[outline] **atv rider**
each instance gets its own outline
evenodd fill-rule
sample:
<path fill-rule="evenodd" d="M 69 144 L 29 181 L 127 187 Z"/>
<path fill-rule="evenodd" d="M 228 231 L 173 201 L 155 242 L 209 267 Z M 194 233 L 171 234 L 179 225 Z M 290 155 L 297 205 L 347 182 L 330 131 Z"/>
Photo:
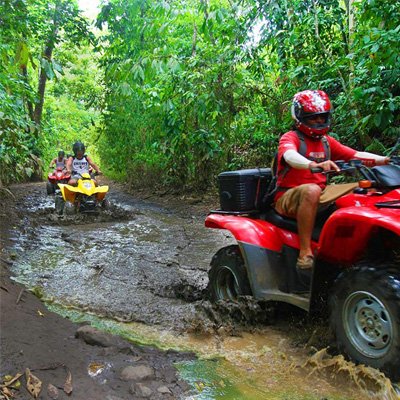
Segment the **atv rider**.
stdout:
<path fill-rule="evenodd" d="M 62 150 L 61 149 L 58 153 L 58 157 L 54 158 L 51 162 L 49 166 L 49 168 L 53 168 L 54 166 L 57 168 L 62 168 L 62 169 L 66 168 L 66 163 L 67 159 L 65 157 L 65 152 Z"/>
<path fill-rule="evenodd" d="M 310 278 L 313 266 L 314 256 L 311 247 L 311 236 L 321 196 L 326 190 L 327 185 L 326 174 L 312 173 L 309 169 L 319 167 L 325 171 L 334 170 L 340 170 L 333 160 L 341 160 L 360 159 L 367 165 L 381 165 L 389 163 L 389 158 L 365 152 L 360 152 L 342 144 L 327 134 L 330 128 L 332 107 L 328 95 L 320 90 L 305 90 L 294 95 L 291 112 L 295 127 L 281 137 L 279 142 L 277 164 L 277 190 L 274 200 L 275 209 L 279 214 L 297 219 L 300 249 L 296 267 L 299 274 Z M 343 195 L 352 190 L 354 186 L 336 196 Z"/>
<path fill-rule="evenodd" d="M 90 166 L 98 173 L 96 174 L 101 174 L 99 167 L 92 161 L 90 157 L 85 154 L 85 145 L 80 141 L 74 142 L 73 149 L 74 156 L 70 156 L 67 161 L 67 169 L 71 174 L 71 178 L 68 183 L 69 185 L 76 186 L 78 180 L 82 175 L 84 173 L 89 173 Z"/>

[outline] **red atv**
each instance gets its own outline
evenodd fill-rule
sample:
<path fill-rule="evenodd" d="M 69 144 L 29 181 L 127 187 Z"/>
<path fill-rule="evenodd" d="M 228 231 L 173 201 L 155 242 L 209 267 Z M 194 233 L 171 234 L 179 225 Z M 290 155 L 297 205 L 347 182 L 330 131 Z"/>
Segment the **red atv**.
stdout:
<path fill-rule="evenodd" d="M 68 182 L 70 178 L 70 174 L 66 169 L 61 167 L 57 167 L 53 172 L 48 174 L 48 180 L 46 184 L 46 186 L 47 194 L 50 195 L 55 193 L 56 189 L 58 189 L 58 183 L 66 183 Z"/>
<path fill-rule="evenodd" d="M 315 261 L 311 281 L 306 282 L 297 273 L 295 266 L 298 255 L 299 243 L 296 220 L 280 216 L 272 207 L 260 211 L 259 204 L 273 175 L 269 168 L 225 172 L 219 175 L 221 210 L 211 211 L 205 222 L 206 227 L 230 230 L 238 244 L 222 248 L 214 256 L 211 262 L 208 290 L 212 301 L 226 299 L 235 300 L 238 296 L 250 295 L 259 300 L 286 302 L 304 309 L 313 316 L 328 316 L 339 350 L 347 355 L 353 361 L 381 369 L 393 379 L 400 380 L 400 157 L 394 156 L 389 165 L 367 168 L 358 160 L 340 163 L 341 173 L 361 173 L 364 179 L 354 191 L 338 199 L 326 209 L 318 214 L 312 239 L 312 245 L 315 252 Z"/>

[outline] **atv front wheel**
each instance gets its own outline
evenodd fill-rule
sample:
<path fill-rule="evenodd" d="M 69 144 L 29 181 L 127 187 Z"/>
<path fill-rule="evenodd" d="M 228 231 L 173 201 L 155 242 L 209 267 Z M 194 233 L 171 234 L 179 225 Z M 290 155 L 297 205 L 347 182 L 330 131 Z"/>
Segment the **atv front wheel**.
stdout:
<path fill-rule="evenodd" d="M 371 366 L 379 369 L 395 380 L 400 379 L 400 370 L 398 364 L 400 357 L 400 271 L 395 268 L 376 268 L 365 266 L 360 266 L 340 274 L 335 283 L 330 302 L 331 313 L 330 318 L 330 323 L 336 338 L 338 349 L 347 355 L 353 361 Z"/>
<path fill-rule="evenodd" d="M 68 201 L 66 201 L 64 205 L 64 215 L 74 215 L 76 213 L 76 209 L 74 204 L 72 202 Z"/>
<path fill-rule="evenodd" d="M 242 256 L 238 245 L 232 245 L 220 249 L 214 256 L 211 262 L 211 268 L 209 272 L 209 277 L 208 292 L 212 301 L 223 300 L 237 300 L 238 296 L 252 295 L 247 274 Z"/>

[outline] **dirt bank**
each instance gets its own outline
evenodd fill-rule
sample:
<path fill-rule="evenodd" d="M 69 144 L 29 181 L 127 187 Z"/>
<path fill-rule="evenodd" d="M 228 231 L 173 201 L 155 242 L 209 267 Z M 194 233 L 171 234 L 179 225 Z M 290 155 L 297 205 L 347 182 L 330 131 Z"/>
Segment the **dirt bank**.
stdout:
<path fill-rule="evenodd" d="M 37 196 L 38 184 L 25 184 L 12 187 L 9 192 L 1 191 L 0 214 L 1 252 L 1 281 L 0 285 L 1 305 L 1 359 L 0 374 L 4 383 L 6 375 L 15 376 L 20 373 L 24 374 L 15 382 L 2 388 L 3 398 L 30 399 L 27 388 L 27 369 L 41 381 L 39 399 L 61 399 L 96 400 L 103 399 L 112 400 L 140 398 L 159 399 L 175 399 L 184 397 L 190 390 L 189 386 L 180 380 L 174 362 L 195 358 L 193 354 L 178 353 L 172 351 L 164 352 L 154 348 L 136 346 L 118 337 L 103 333 L 85 324 L 80 326 L 49 311 L 37 297 L 20 285 L 10 280 L 10 271 L 14 256 L 9 247 L 14 238 L 10 236 L 10 228 L 24 230 L 28 223 L 26 214 L 17 207 L 26 196 Z M 39 382 L 32 381 L 30 387 L 32 391 L 39 390 Z"/>

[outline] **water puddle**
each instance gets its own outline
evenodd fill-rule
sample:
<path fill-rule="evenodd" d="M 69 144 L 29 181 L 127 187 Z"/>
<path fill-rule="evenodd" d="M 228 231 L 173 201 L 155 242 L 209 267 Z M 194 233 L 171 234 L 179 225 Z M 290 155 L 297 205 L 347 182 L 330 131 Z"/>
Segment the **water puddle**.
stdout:
<path fill-rule="evenodd" d="M 396 400 L 400 398 L 396 393 L 391 381 L 378 371 L 364 366 L 356 366 L 340 357 L 330 357 L 324 349 L 310 356 L 303 349 L 294 347 L 287 337 L 282 337 L 281 333 L 270 328 L 257 333 L 243 333 L 239 336 L 230 336 L 200 335 L 184 333 L 178 335 L 173 331 L 138 323 L 122 323 L 110 320 L 102 319 L 97 316 L 66 309 L 61 306 L 49 305 L 50 309 L 76 322 L 87 322 L 98 328 L 121 336 L 137 344 L 154 346 L 166 350 L 170 349 L 195 352 L 199 358 L 193 361 L 179 363 L 177 367 L 183 379 L 190 383 L 196 394 L 189 399 L 230 399 L 247 400 L 251 399 L 292 400 L 302 399 L 307 400 L 362 400 L 367 399 Z"/>

